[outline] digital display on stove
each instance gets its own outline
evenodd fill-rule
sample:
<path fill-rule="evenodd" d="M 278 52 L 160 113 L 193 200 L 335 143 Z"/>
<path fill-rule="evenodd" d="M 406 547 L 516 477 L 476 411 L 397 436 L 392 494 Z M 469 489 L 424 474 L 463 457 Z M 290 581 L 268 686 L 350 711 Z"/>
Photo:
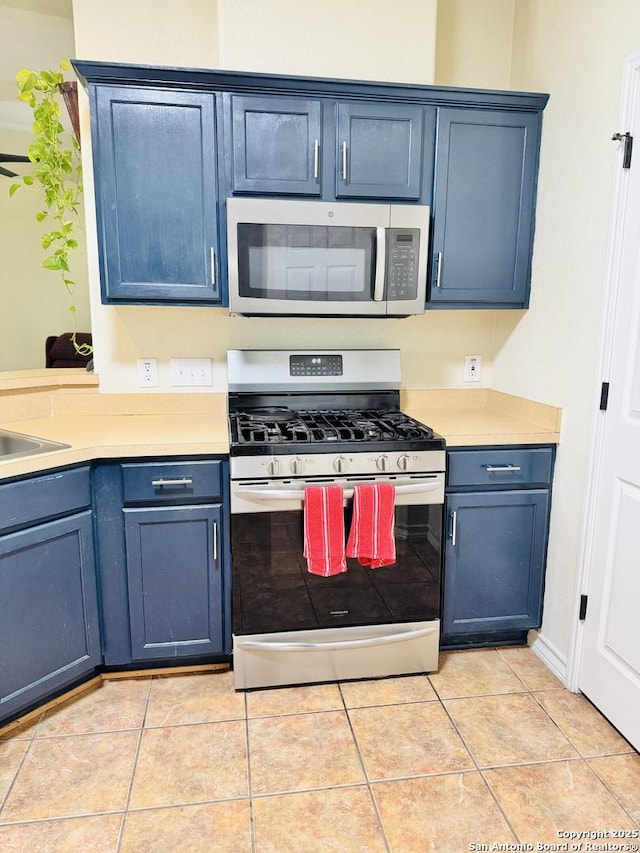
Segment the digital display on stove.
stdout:
<path fill-rule="evenodd" d="M 295 354 L 290 356 L 290 376 L 339 376 L 343 375 L 343 359 L 341 354 Z"/>

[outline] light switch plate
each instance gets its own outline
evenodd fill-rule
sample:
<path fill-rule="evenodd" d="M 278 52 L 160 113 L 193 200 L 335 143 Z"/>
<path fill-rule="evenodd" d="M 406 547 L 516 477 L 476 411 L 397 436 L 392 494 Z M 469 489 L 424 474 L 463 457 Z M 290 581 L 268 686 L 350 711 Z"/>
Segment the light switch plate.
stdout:
<path fill-rule="evenodd" d="M 212 363 L 211 358 L 171 358 L 171 366 L 172 386 L 177 387 L 191 387 L 212 386 Z"/>

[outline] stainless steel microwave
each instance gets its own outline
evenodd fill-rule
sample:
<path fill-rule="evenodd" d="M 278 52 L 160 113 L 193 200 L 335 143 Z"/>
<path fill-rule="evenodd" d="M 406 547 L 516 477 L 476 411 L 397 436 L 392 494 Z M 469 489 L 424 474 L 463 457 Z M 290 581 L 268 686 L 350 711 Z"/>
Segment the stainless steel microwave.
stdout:
<path fill-rule="evenodd" d="M 229 303 L 230 313 L 249 315 L 379 316 L 405 316 L 424 313 L 425 308 L 429 223 L 428 206 L 276 199 L 230 198 L 226 200 L 227 224 Z"/>

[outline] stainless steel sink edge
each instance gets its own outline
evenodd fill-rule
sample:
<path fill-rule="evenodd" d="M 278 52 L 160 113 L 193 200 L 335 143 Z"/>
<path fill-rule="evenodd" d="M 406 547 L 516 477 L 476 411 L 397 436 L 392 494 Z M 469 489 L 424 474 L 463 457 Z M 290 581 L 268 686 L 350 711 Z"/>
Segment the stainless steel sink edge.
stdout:
<path fill-rule="evenodd" d="M 56 450 L 68 448 L 70 445 L 26 434 L 16 432 L 4 429 L 0 429 L 0 461 L 15 459 L 31 456 L 36 454 L 50 452 Z"/>

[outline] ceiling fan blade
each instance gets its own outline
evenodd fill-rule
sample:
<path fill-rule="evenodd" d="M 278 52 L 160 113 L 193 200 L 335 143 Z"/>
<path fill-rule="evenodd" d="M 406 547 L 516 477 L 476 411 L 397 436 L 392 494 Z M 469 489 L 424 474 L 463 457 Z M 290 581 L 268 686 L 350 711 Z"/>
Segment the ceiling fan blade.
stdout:
<path fill-rule="evenodd" d="M 0 162 L 29 162 L 29 157 L 22 155 L 16 155 L 0 153 Z"/>
<path fill-rule="evenodd" d="M 8 177 L 18 177 L 17 173 L 11 171 L 0 166 L 0 175 L 2 175 Z"/>

